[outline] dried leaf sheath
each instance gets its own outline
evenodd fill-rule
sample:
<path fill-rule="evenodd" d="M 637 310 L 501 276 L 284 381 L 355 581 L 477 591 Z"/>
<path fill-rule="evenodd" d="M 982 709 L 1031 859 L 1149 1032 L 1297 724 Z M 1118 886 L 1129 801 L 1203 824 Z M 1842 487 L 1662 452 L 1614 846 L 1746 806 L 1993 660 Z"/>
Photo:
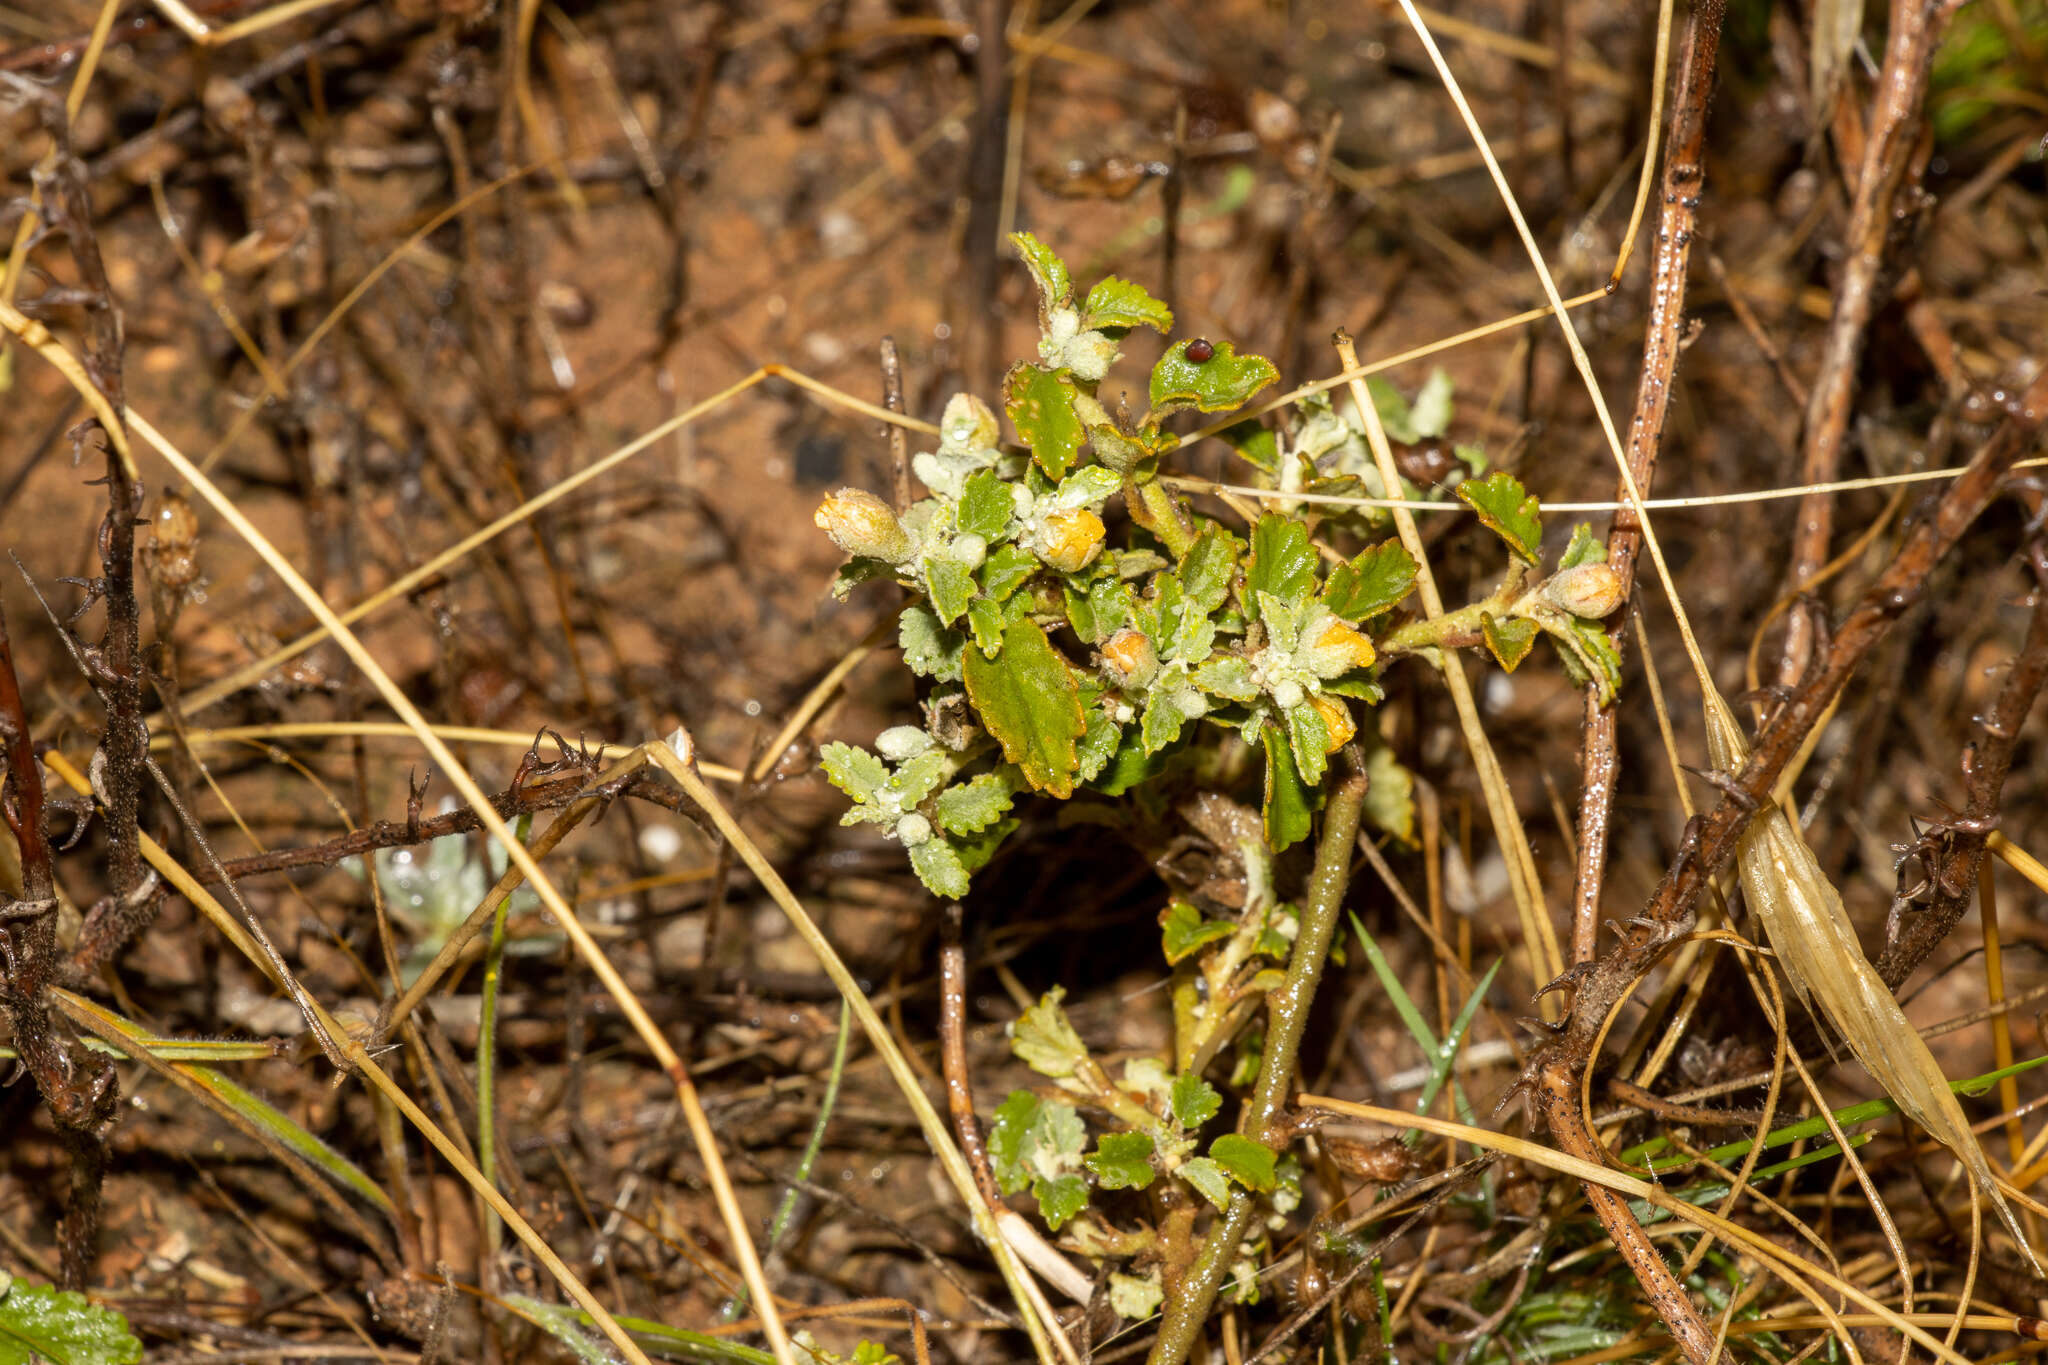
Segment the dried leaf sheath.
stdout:
<path fill-rule="evenodd" d="M 1754 817 L 1738 842 L 1738 870 L 1744 893 L 1798 997 L 1836 1030 L 1863 1066 L 1908 1116 L 1960 1157 L 1974 1185 L 1990 1202 L 2039 1274 L 2040 1266 L 1937 1062 L 1864 954 L 1836 889 L 1825 875 L 1795 822 L 1778 804 L 1769 801 Z M 1715 767 L 1730 772 L 1742 766 L 1748 747 L 1738 723 L 1719 693 L 1709 685 L 1704 692 L 1708 749 Z"/>

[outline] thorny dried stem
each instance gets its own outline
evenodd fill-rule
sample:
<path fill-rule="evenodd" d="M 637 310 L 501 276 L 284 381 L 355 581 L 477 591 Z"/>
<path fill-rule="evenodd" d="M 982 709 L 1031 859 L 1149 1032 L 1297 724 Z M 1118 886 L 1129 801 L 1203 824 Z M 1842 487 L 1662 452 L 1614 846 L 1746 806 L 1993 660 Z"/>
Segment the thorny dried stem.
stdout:
<path fill-rule="evenodd" d="M 1922 219 L 1920 181 L 1928 159 L 1923 110 L 1934 53 L 1957 6 L 1956 0 L 1894 0 L 1889 9 L 1887 44 L 1854 182 L 1842 269 L 1836 280 L 1819 369 L 1808 395 L 1801 446 L 1800 481 L 1814 483 L 1836 479 L 1849 426 L 1857 375 L 1871 321 L 1890 293 L 1886 274 L 1891 246 Z M 1801 500 L 1794 529 L 1789 586 L 1802 589 L 1827 561 L 1833 522 L 1833 500 L 1815 493 Z M 1795 614 L 1788 621 L 1778 682 L 1790 686 L 1804 674 L 1817 644 L 1805 619 Z"/>
<path fill-rule="evenodd" d="M 1673 376 L 1680 347 L 1688 269 L 1704 175 L 1705 131 L 1725 6 L 1722 0 L 1710 0 L 1695 7 L 1688 21 L 1673 106 L 1651 278 L 1641 377 L 1627 432 L 1626 456 L 1640 492 L 1649 494 L 1667 417 Z M 1586 687 L 1581 747 L 1582 790 L 1577 822 L 1577 861 L 1572 899 L 1571 963 L 1585 963 L 1595 957 L 1612 811 L 1619 772 L 1616 713 L 1612 705 L 1601 706 L 1598 687 Z M 1627 510 L 1616 514 L 1606 542 L 1607 562 L 1620 580 L 1624 601 L 1632 592 L 1642 540 L 1638 519 Z M 1607 631 L 1617 651 L 1625 653 L 1628 612 L 1614 615 Z M 1625 486 L 1615 496 L 1626 503 Z"/>

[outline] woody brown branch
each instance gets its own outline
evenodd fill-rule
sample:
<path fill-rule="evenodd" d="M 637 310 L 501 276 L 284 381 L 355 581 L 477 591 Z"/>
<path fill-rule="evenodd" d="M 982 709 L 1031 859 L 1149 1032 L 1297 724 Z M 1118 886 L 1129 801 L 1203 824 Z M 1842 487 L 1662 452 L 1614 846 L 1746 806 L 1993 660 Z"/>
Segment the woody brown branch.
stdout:
<path fill-rule="evenodd" d="M 1704 136 L 1725 6 L 1722 0 L 1708 0 L 1694 8 L 1685 29 L 1658 215 L 1641 377 L 1628 428 L 1625 453 L 1634 481 L 1644 496 L 1649 493 L 1668 413 L 1671 384 L 1679 349 L 1689 262 L 1704 174 Z M 1602 705 L 1597 685 L 1585 688 L 1581 752 L 1582 780 L 1572 912 L 1571 962 L 1587 962 L 1595 956 L 1611 816 L 1619 767 L 1613 705 Z M 1607 562 L 1620 580 L 1624 601 L 1633 590 L 1641 544 L 1640 527 L 1632 512 L 1617 513 L 1607 538 Z M 1623 653 L 1628 612 L 1620 612 L 1608 629 L 1610 641 Z M 1627 501 L 1625 484 L 1617 491 L 1617 501 Z"/>

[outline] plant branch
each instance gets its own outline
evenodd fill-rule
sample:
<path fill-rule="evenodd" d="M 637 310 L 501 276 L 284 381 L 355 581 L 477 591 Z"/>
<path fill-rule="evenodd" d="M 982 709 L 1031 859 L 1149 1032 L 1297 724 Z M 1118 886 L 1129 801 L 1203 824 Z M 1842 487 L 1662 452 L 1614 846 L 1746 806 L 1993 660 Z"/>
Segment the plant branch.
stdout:
<path fill-rule="evenodd" d="M 1339 910 L 1349 883 L 1351 846 L 1357 835 L 1367 784 L 1357 773 L 1341 781 L 1329 798 L 1309 892 L 1284 983 L 1268 1000 L 1269 1026 L 1254 1091 L 1240 1118 L 1239 1132 L 1266 1145 L 1289 1136 L 1280 1120 L 1293 1082 L 1300 1044 L 1336 928 Z M 1212 1226 L 1195 1261 L 1171 1293 L 1148 1365 L 1180 1365 L 1189 1358 L 1256 1209 L 1251 1193 L 1238 1188 L 1232 1192 L 1221 1219 Z"/>
<path fill-rule="evenodd" d="M 1650 287 L 1641 376 L 1627 432 L 1626 457 L 1638 489 L 1647 497 L 1653 482 L 1679 349 L 1690 255 L 1704 175 L 1704 141 L 1725 4 L 1719 0 L 1695 6 L 1687 24 L 1671 118 Z M 1595 957 L 1610 824 L 1619 769 L 1616 714 L 1611 703 L 1602 706 L 1597 684 L 1586 687 L 1581 750 L 1581 797 L 1577 823 L 1577 856 L 1572 896 L 1571 963 L 1584 963 Z M 1619 578 L 1624 600 L 1632 593 L 1642 544 L 1641 526 L 1631 509 L 1616 513 L 1606 541 L 1607 563 Z M 1625 654 L 1628 611 L 1614 615 L 1607 631 L 1618 655 Z M 1617 491 L 1617 501 L 1628 502 L 1626 486 Z"/>

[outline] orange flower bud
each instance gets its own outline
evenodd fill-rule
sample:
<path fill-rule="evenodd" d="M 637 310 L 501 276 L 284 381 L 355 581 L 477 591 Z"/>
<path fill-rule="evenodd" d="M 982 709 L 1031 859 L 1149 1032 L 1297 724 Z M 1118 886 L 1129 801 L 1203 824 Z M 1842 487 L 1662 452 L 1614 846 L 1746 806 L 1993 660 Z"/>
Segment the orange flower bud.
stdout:
<path fill-rule="evenodd" d="M 906 558 L 910 549 L 909 539 L 890 507 L 881 499 L 863 490 L 849 487 L 841 489 L 827 497 L 814 514 L 814 522 L 847 554 L 897 563 Z"/>
<path fill-rule="evenodd" d="M 1156 673 L 1158 662 L 1156 650 L 1149 638 L 1139 630 L 1126 628 L 1115 633 L 1102 645 L 1101 658 L 1104 669 L 1118 685 L 1136 684 L 1142 686 Z"/>
<path fill-rule="evenodd" d="M 1342 699 L 1317 693 L 1308 700 L 1322 719 L 1328 735 L 1327 752 L 1334 752 L 1352 739 L 1356 733 L 1356 725 L 1349 708 Z"/>
<path fill-rule="evenodd" d="M 1050 512 L 1044 519 L 1039 545 L 1040 556 L 1050 567 L 1065 573 L 1077 572 L 1093 560 L 1101 549 L 1105 532 L 1104 524 L 1095 513 L 1085 508 Z"/>
<path fill-rule="evenodd" d="M 1340 619 L 1333 619 L 1318 632 L 1311 647 L 1310 664 L 1319 677 L 1328 678 L 1373 665 L 1377 653 L 1370 639 L 1354 627 Z"/>

